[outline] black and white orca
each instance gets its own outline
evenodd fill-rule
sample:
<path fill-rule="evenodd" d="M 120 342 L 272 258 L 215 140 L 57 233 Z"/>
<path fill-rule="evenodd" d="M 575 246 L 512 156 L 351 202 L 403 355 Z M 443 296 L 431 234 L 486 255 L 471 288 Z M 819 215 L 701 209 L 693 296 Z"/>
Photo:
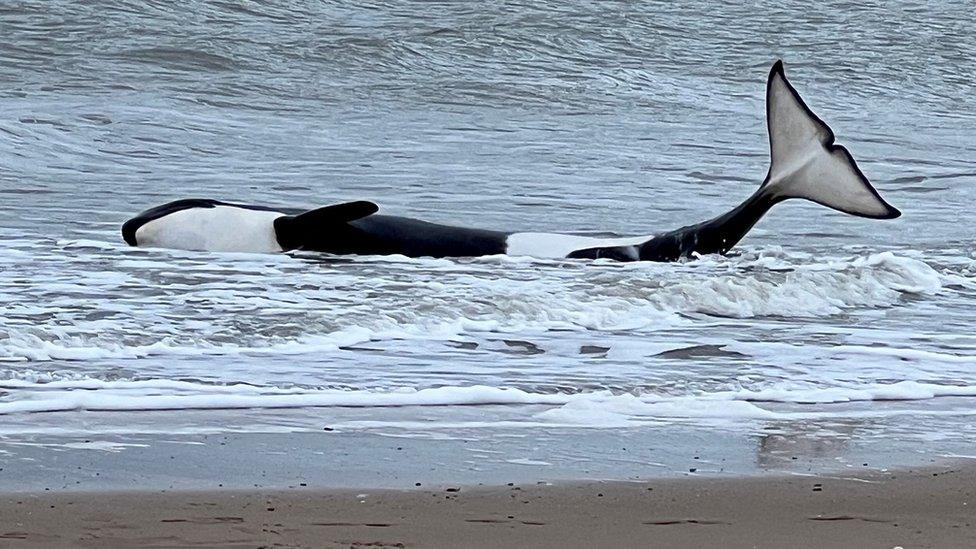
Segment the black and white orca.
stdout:
<path fill-rule="evenodd" d="M 856 216 L 881 219 L 897 218 L 901 213 L 882 198 L 860 170 L 846 148 L 835 144 L 833 131 L 810 110 L 786 78 L 781 60 L 774 64 L 767 80 L 766 107 L 771 163 L 765 179 L 757 191 L 731 211 L 707 221 L 654 235 L 612 238 L 521 232 L 514 233 L 434 224 L 415 219 L 377 214 L 378 205 L 367 201 L 343 203 L 307 211 L 237 204 L 206 199 L 179 200 L 145 211 L 122 225 L 123 239 L 131 245 L 220 252 L 275 252 L 307 250 L 338 254 L 377 255 L 401 254 L 412 257 L 467 257 L 502 254 L 548 258 L 608 258 L 623 261 L 673 261 L 699 255 L 729 252 L 773 205 L 788 199 L 801 198 Z"/>

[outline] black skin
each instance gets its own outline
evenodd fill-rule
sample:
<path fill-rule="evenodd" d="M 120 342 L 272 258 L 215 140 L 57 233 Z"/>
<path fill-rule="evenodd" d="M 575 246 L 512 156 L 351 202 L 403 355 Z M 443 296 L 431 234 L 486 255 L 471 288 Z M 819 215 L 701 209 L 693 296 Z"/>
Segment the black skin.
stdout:
<path fill-rule="evenodd" d="M 386 255 L 399 254 L 411 257 L 471 257 L 504 254 L 509 233 L 487 230 L 456 227 L 431 223 L 410 218 L 382 215 L 373 215 L 329 227 L 325 230 L 305 234 L 300 249 L 317 251 L 340 255 Z"/>
<path fill-rule="evenodd" d="M 637 247 L 637 257 L 633 258 L 625 247 L 607 248 L 594 248 L 575 251 L 568 256 L 571 258 L 606 258 L 628 261 L 638 260 L 643 261 L 670 262 L 691 258 L 696 255 L 725 254 L 743 238 L 746 234 L 773 205 L 780 201 L 766 193 L 764 187 L 760 189 L 741 204 L 732 210 L 711 220 L 692 225 L 657 235 L 652 239 Z"/>
<path fill-rule="evenodd" d="M 411 257 L 471 257 L 506 253 L 506 240 L 510 233 L 441 225 L 404 217 L 373 215 L 305 236 L 301 249 L 318 251 L 341 255 L 380 255 L 399 254 Z M 621 261 L 648 261 L 669 262 L 700 255 L 717 253 L 724 254 L 736 244 L 775 202 L 759 192 L 731 211 L 714 219 L 661 234 L 638 246 L 603 247 L 573 251 L 568 257 L 582 259 L 606 258 Z"/>
<path fill-rule="evenodd" d="M 411 218 L 371 214 L 378 208 L 370 202 L 352 202 L 305 212 L 297 210 L 235 204 L 205 199 L 188 199 L 169 203 L 149 210 L 126 222 L 122 228 L 123 239 L 131 245 L 136 245 L 135 234 L 139 227 L 150 221 L 187 208 L 214 208 L 217 204 L 266 211 L 279 211 L 288 215 L 275 221 L 276 237 L 285 250 L 307 250 L 342 255 L 385 255 L 398 254 L 410 257 L 472 257 L 506 253 L 506 239 L 512 233 L 435 224 Z M 711 220 L 660 234 L 640 245 L 630 246 L 591 248 L 574 251 L 567 257 L 585 259 L 607 258 L 622 261 L 674 261 L 699 255 L 728 252 L 777 201 L 762 188 L 733 210 Z"/>

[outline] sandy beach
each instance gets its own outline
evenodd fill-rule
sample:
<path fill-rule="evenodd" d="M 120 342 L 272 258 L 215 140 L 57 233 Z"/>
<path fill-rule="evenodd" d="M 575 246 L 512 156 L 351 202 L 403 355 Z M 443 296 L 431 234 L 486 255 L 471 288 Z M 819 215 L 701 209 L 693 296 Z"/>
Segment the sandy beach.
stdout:
<path fill-rule="evenodd" d="M 0 497 L 0 541 L 6 547 L 560 547 L 908 547 L 976 547 L 976 469 L 968 464 L 849 477 L 825 475 L 812 476 L 715 478 L 693 477 L 629 483 L 593 482 L 465 487 L 439 486 L 405 490 L 329 491 L 299 487 L 285 491 L 242 490 L 7 494 Z"/>

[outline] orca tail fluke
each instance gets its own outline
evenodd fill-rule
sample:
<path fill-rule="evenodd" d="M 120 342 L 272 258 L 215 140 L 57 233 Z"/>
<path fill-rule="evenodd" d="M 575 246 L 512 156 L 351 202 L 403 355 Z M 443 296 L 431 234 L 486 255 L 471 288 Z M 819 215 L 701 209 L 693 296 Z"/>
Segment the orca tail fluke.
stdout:
<path fill-rule="evenodd" d="M 725 254 L 741 240 L 748 232 L 776 203 L 793 198 L 803 198 L 851 215 L 881 219 L 900 217 L 900 212 L 885 201 L 862 173 L 846 148 L 835 144 L 833 131 L 812 112 L 786 78 L 782 61 L 777 61 L 770 70 L 766 96 L 767 122 L 770 146 L 770 165 L 768 173 L 760 188 L 735 208 L 711 220 L 659 235 L 640 246 L 638 252 L 641 260 L 667 261 L 713 253 Z"/>
<path fill-rule="evenodd" d="M 766 194 L 777 201 L 792 198 L 803 198 L 848 214 L 876 219 L 891 219 L 899 216 L 900 212 L 885 201 L 860 170 L 848 150 L 842 146 L 834 144 L 835 137 L 830 127 L 814 114 L 786 78 L 782 61 L 777 61 L 770 71 L 767 84 L 766 101 L 767 122 L 770 145 L 770 168 L 762 187 Z"/>

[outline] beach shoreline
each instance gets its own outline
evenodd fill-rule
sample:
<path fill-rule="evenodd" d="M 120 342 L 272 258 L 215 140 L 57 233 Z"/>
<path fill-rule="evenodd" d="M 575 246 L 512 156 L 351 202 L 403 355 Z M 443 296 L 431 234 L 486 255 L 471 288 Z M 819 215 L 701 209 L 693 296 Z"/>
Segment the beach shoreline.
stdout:
<path fill-rule="evenodd" d="M 174 547 L 197 546 L 242 547 L 276 546 L 295 547 L 602 547 L 705 547 L 976 547 L 976 466 L 967 460 L 930 467 L 843 475 L 825 474 L 730 477 L 696 476 L 629 482 L 573 482 L 471 486 L 462 485 L 422 486 L 407 490 L 371 489 L 356 490 L 297 487 L 289 490 L 239 489 L 194 491 L 56 492 L 0 493 L 0 540 L 5 547 Z"/>

